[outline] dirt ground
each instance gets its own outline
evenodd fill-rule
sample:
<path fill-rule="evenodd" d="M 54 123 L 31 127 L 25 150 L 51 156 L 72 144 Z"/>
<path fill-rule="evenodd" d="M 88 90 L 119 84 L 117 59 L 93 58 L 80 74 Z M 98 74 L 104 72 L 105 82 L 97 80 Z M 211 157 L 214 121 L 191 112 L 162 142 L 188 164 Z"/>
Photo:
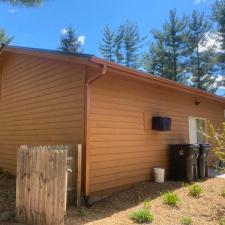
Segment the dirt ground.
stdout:
<path fill-rule="evenodd" d="M 135 185 L 134 187 L 128 190 L 115 194 L 111 197 L 94 204 L 90 209 L 83 208 L 82 212 L 72 207 L 68 208 L 65 225 L 126 225 L 135 224 L 129 219 L 128 215 L 135 210 L 143 207 L 143 201 L 146 199 L 151 199 L 151 210 L 154 215 L 153 225 L 179 225 L 182 217 L 186 216 L 191 217 L 193 221 L 193 225 L 219 225 L 219 218 L 225 216 L 225 199 L 221 195 L 222 189 L 225 189 L 225 179 L 215 178 L 210 178 L 212 179 L 203 180 L 198 183 L 204 188 L 204 193 L 198 200 L 188 195 L 188 188 L 181 183 L 177 182 L 166 182 L 163 184 L 158 184 L 151 182 L 147 182 Z M 13 177 L 0 174 L 0 216 L 2 212 L 14 212 L 15 206 L 15 178 Z M 173 208 L 165 205 L 162 203 L 161 194 L 168 190 L 174 191 L 180 196 L 180 201 L 177 208 Z M 18 225 L 12 213 L 10 221 L 6 222 L 0 222 L 0 225 Z"/>
<path fill-rule="evenodd" d="M 146 199 L 151 199 L 151 210 L 154 215 L 154 220 L 153 225 L 179 225 L 182 217 L 191 217 L 193 221 L 193 225 L 219 225 L 219 219 L 224 216 L 225 218 L 225 199 L 221 195 L 222 189 L 225 188 L 225 179 L 211 178 L 212 179 L 203 180 L 199 183 L 204 190 L 204 194 L 198 200 L 188 195 L 188 188 L 181 183 L 175 182 L 167 182 L 163 184 L 158 184 L 151 182 L 139 184 L 135 186 L 130 190 L 118 193 L 109 198 L 95 204 L 89 209 L 85 209 L 87 215 L 82 218 L 75 209 L 71 208 L 69 209 L 66 221 L 66 225 L 125 225 L 134 224 L 131 220 L 130 222 L 128 215 L 135 210 L 143 207 L 143 201 Z M 174 191 L 180 196 L 180 201 L 177 208 L 173 208 L 165 205 L 162 203 L 161 194 L 168 190 Z"/>

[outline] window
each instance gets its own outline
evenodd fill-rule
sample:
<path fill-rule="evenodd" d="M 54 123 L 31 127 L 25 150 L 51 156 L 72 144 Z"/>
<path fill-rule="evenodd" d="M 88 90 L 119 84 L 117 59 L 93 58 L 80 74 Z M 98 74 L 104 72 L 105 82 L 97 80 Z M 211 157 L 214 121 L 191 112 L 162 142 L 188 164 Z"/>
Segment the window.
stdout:
<path fill-rule="evenodd" d="M 206 143 L 206 136 L 203 134 L 206 133 L 207 120 L 206 119 L 191 117 L 189 117 L 189 143 L 192 144 L 197 144 Z"/>

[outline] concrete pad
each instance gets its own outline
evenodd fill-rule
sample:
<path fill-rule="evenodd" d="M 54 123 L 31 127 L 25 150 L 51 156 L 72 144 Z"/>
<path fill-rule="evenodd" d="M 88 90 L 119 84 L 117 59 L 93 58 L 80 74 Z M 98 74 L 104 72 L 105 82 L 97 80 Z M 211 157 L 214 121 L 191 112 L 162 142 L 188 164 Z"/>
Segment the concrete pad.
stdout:
<path fill-rule="evenodd" d="M 221 170 L 213 168 L 209 168 L 209 176 L 212 177 L 222 178 L 225 179 L 225 174 L 224 170 Z"/>

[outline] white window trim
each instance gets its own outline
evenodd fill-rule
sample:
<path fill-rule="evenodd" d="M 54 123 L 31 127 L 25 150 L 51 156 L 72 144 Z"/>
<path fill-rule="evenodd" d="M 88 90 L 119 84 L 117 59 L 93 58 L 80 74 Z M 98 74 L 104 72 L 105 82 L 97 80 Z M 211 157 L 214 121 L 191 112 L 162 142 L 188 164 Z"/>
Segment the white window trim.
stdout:
<path fill-rule="evenodd" d="M 190 133 L 189 120 L 192 119 L 197 119 L 205 121 L 206 125 L 206 129 L 205 127 L 206 131 L 207 134 L 208 132 L 208 122 L 207 124 L 208 119 L 206 118 L 193 116 L 189 116 L 188 119 L 188 140 L 190 144 Z M 208 138 L 207 135 L 205 141 L 206 139 L 206 144 L 208 142 Z"/>

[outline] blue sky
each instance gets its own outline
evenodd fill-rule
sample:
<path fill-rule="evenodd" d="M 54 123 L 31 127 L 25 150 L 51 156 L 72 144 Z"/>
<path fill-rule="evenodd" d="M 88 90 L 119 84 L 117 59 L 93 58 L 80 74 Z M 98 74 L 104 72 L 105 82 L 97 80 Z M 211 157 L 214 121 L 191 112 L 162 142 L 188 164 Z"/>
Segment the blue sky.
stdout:
<path fill-rule="evenodd" d="M 23 46 L 53 49 L 58 48 L 61 31 L 69 25 L 73 26 L 77 31 L 78 36 L 79 35 L 85 36 L 84 52 L 99 55 L 98 47 L 100 42 L 103 28 L 106 24 L 110 24 L 114 28 L 128 19 L 134 21 L 138 24 L 142 35 L 148 35 L 150 40 L 150 30 L 154 28 L 160 28 L 162 24 L 168 16 L 168 10 L 177 8 L 178 15 L 183 13 L 190 14 L 195 9 L 202 11 L 204 10 L 207 15 L 213 1 L 214 0 L 128 0 L 62 0 L 49 0 L 41 6 L 36 8 L 17 7 L 3 3 L 0 4 L 0 27 L 6 29 L 9 34 L 16 36 L 11 44 Z"/>
<path fill-rule="evenodd" d="M 150 30 L 156 28 L 160 29 L 164 21 L 168 18 L 169 9 L 176 9 L 179 16 L 184 13 L 188 15 L 195 9 L 201 12 L 204 11 L 206 15 L 210 15 L 211 6 L 214 0 L 78 0 L 47 0 L 40 6 L 35 8 L 17 7 L 4 3 L 0 3 L 0 27 L 5 29 L 9 35 L 15 36 L 12 42 L 13 45 L 50 49 L 58 49 L 60 42 L 60 37 L 63 30 L 69 25 L 75 28 L 79 36 L 85 37 L 85 42 L 83 48 L 85 53 L 95 54 L 97 56 L 101 56 L 98 49 L 102 34 L 102 30 L 107 23 L 115 30 L 120 24 L 124 23 L 127 19 L 136 22 L 139 26 L 141 35 L 149 37 L 146 40 L 151 40 Z M 217 93 L 222 94 L 221 88 Z M 145 48 L 147 49 L 147 44 Z"/>

